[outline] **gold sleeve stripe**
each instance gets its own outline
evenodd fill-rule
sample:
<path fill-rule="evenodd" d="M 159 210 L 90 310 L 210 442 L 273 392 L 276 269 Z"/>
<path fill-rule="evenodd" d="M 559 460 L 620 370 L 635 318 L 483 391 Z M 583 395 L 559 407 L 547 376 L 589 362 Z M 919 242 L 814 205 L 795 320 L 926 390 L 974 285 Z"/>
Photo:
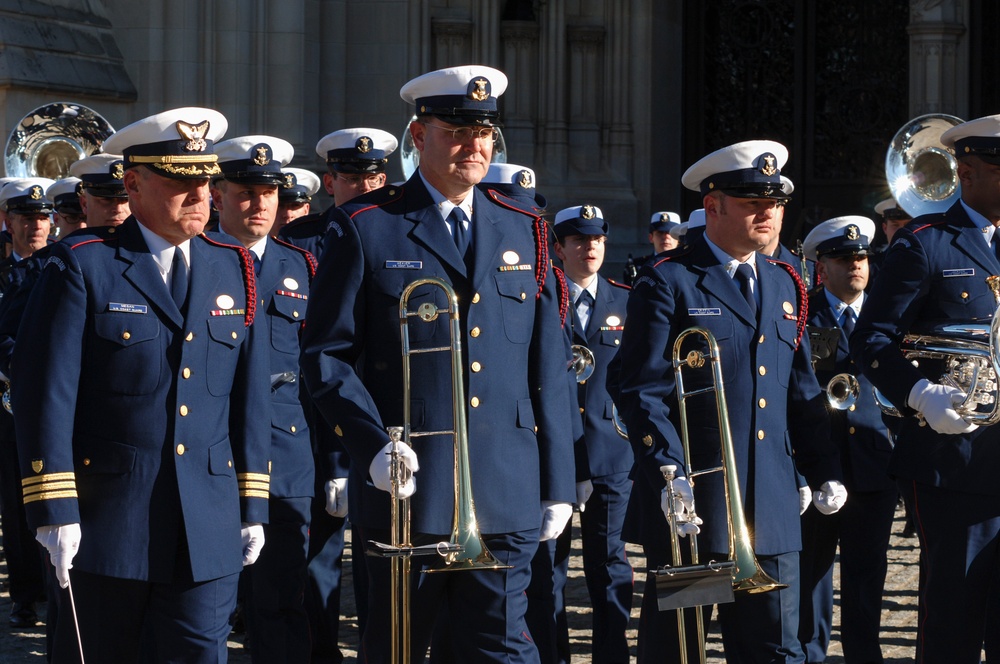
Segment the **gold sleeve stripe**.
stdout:
<path fill-rule="evenodd" d="M 254 473 L 249 472 L 245 473 L 237 473 L 237 479 L 241 481 L 249 480 L 256 481 L 269 482 L 269 475 L 265 473 Z"/>
<path fill-rule="evenodd" d="M 23 487 L 23 494 L 26 495 L 47 491 L 58 490 L 76 490 L 75 481 L 54 482 L 47 482 L 40 485 L 27 487 Z"/>
<path fill-rule="evenodd" d="M 71 472 L 50 473 L 36 476 L 27 477 L 22 479 L 22 486 L 26 487 L 30 485 L 44 482 L 70 480 L 75 481 L 75 472 L 69 471 Z"/>
<path fill-rule="evenodd" d="M 78 497 L 76 490 L 70 490 L 66 491 L 56 491 L 40 493 L 24 497 L 23 502 L 26 504 L 39 501 L 67 498 L 77 499 Z"/>
<path fill-rule="evenodd" d="M 239 488 L 242 490 L 252 490 L 269 491 L 269 483 L 253 482 L 247 482 L 245 483 L 239 483 Z"/>
<path fill-rule="evenodd" d="M 260 491 L 247 489 L 240 491 L 240 496 L 248 498 L 259 498 L 268 499 L 270 494 L 266 491 Z"/>

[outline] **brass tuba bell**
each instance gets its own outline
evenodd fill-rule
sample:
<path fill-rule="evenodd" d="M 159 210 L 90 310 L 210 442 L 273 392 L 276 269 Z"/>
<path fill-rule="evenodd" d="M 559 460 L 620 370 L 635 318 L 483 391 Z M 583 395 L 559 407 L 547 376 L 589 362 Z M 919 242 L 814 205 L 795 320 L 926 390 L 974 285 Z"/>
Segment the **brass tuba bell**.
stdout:
<path fill-rule="evenodd" d="M 105 140 L 115 132 L 114 128 L 97 112 L 81 104 L 70 102 L 55 102 L 37 108 L 24 116 L 11 132 L 6 143 L 4 158 L 6 176 L 15 178 L 42 177 L 56 180 L 68 176 L 70 164 L 99 151 Z"/>
<path fill-rule="evenodd" d="M 944 114 L 929 114 L 915 117 L 899 129 L 891 141 L 885 158 L 885 174 L 892 196 L 907 213 L 914 217 L 924 214 L 946 211 L 960 197 L 960 189 L 957 173 L 957 162 L 952 150 L 942 144 L 940 138 L 943 133 L 964 121 L 959 118 Z"/>

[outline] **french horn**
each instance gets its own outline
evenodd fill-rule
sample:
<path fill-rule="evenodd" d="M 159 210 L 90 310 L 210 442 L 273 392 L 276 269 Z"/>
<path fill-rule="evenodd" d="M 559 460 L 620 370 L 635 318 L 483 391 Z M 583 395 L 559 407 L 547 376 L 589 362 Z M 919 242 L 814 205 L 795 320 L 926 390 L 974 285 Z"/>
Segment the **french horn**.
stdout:
<path fill-rule="evenodd" d="M 70 164 L 99 151 L 104 142 L 115 131 L 108 121 L 95 111 L 81 104 L 70 102 L 55 102 L 36 108 L 23 117 L 10 133 L 5 147 L 4 160 L 6 175 L 15 178 L 42 177 L 56 180 L 68 176 Z"/>
<path fill-rule="evenodd" d="M 885 175 L 892 195 L 901 208 L 913 217 L 947 210 L 960 197 L 960 189 L 957 173 L 957 161 L 952 150 L 942 144 L 940 138 L 944 132 L 963 122 L 960 118 L 945 114 L 926 114 L 912 119 L 897 131 L 888 148 L 885 161 Z"/>

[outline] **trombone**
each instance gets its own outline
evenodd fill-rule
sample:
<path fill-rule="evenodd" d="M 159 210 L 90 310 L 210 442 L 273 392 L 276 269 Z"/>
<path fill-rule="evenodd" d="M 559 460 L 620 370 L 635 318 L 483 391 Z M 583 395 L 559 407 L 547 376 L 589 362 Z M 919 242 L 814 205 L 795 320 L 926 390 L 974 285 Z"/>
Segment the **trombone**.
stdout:
<path fill-rule="evenodd" d="M 390 517 L 392 542 L 388 545 L 370 541 L 369 554 L 390 558 L 390 581 L 392 592 L 390 615 L 392 626 L 391 659 L 394 664 L 407 664 L 410 660 L 410 602 L 409 591 L 410 557 L 414 555 L 442 555 L 445 567 L 425 570 L 429 572 L 508 569 L 487 548 L 481 536 L 476 519 L 471 485 L 464 389 L 462 370 L 461 330 L 457 294 L 448 283 L 437 277 L 424 277 L 411 282 L 403 291 L 399 304 L 403 376 L 403 427 L 387 427 L 392 445 L 390 453 L 391 461 L 392 495 Z M 399 457 L 398 443 L 403 442 L 410 446 L 413 437 L 451 435 L 454 442 L 454 490 L 455 506 L 452 532 L 449 541 L 426 546 L 413 546 L 410 541 L 410 499 L 400 497 L 399 492 L 411 473 Z M 411 432 L 410 389 L 411 376 L 410 359 L 413 354 L 449 352 L 452 380 L 453 426 L 451 430 L 439 431 Z M 450 325 L 450 342 L 447 346 L 411 350 L 409 340 L 409 320 L 415 317 L 426 323 L 433 322 L 443 313 L 448 314 Z M 443 291 L 448 301 L 448 308 L 440 308 L 432 301 L 421 303 L 414 312 L 409 309 L 409 300 L 414 290 L 425 285 L 434 286 Z"/>
<path fill-rule="evenodd" d="M 668 589 L 681 589 L 672 597 L 660 598 L 658 603 L 661 610 L 675 608 L 678 614 L 678 632 L 681 664 L 687 664 L 687 643 L 683 612 L 685 607 L 732 601 L 734 592 L 763 593 L 788 587 L 767 575 L 760 566 L 752 549 L 748 527 L 743 508 L 724 388 L 719 347 L 713 334 L 707 328 L 691 327 L 680 333 L 673 344 L 673 360 L 685 471 L 685 475 L 693 487 L 698 476 L 721 471 L 728 509 L 729 557 L 727 561 L 700 563 L 696 536 L 690 536 L 691 564 L 683 567 L 678 536 L 674 528 L 678 516 L 672 512 L 673 500 L 669 500 L 673 565 L 654 570 L 658 588 L 662 585 Z M 719 467 L 696 470 L 691 467 L 690 439 L 686 402 L 688 398 L 714 392 L 718 420 L 722 463 Z M 712 370 L 712 383 L 707 387 L 685 390 L 683 369 L 696 370 L 704 368 L 707 362 Z M 701 662 L 706 662 L 704 621 L 700 608 L 696 613 L 697 644 Z M 682 358 L 681 351 L 684 340 L 693 335 L 702 336 L 709 351 L 691 350 Z M 664 466 L 662 470 L 669 491 L 673 496 L 674 466 Z M 721 577 L 725 585 L 717 583 L 723 571 L 728 573 Z M 696 516 L 693 512 L 685 518 L 693 520 Z M 702 589 L 693 589 L 695 584 L 702 585 Z"/>
<path fill-rule="evenodd" d="M 586 346 L 579 344 L 574 344 L 571 346 L 572 358 L 570 362 L 570 367 L 575 373 L 577 383 L 583 383 L 591 377 L 595 370 L 596 361 L 593 352 Z"/>

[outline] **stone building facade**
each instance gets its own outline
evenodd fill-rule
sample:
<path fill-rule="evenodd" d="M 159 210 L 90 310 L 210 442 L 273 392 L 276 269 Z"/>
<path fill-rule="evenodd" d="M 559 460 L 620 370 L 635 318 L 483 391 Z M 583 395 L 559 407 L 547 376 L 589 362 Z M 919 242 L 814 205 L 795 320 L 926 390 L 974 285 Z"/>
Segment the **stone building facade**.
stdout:
<path fill-rule="evenodd" d="M 503 68 L 512 82 L 502 101 L 508 161 L 532 166 L 551 209 L 588 202 L 601 206 L 612 225 L 611 260 L 621 262 L 626 252 L 644 252 L 646 222 L 653 210 L 670 209 L 685 215 L 700 202 L 678 184 L 684 168 L 706 152 L 737 140 L 774 137 L 791 148 L 787 171 L 796 183 L 796 196 L 786 218 L 786 236 L 803 234 L 810 224 L 836 214 L 872 214 L 871 205 L 887 193 L 880 167 L 893 132 L 912 116 L 941 111 L 965 118 L 1000 112 L 992 84 L 996 48 L 989 38 L 1000 21 L 991 0 L 842 0 L 832 4 L 801 0 L 255 0 L 0 0 L 0 129 L 5 137 L 27 112 L 48 102 L 71 100 L 91 107 L 117 127 L 166 108 L 193 105 L 216 107 L 230 120 L 228 135 L 266 133 L 287 138 L 296 148 L 295 166 L 323 169 L 313 145 L 326 132 L 349 126 L 375 126 L 401 136 L 412 111 L 398 96 L 399 87 L 412 76 L 442 66 L 478 62 Z M 399 162 L 392 163 L 390 180 L 403 179 Z"/>

